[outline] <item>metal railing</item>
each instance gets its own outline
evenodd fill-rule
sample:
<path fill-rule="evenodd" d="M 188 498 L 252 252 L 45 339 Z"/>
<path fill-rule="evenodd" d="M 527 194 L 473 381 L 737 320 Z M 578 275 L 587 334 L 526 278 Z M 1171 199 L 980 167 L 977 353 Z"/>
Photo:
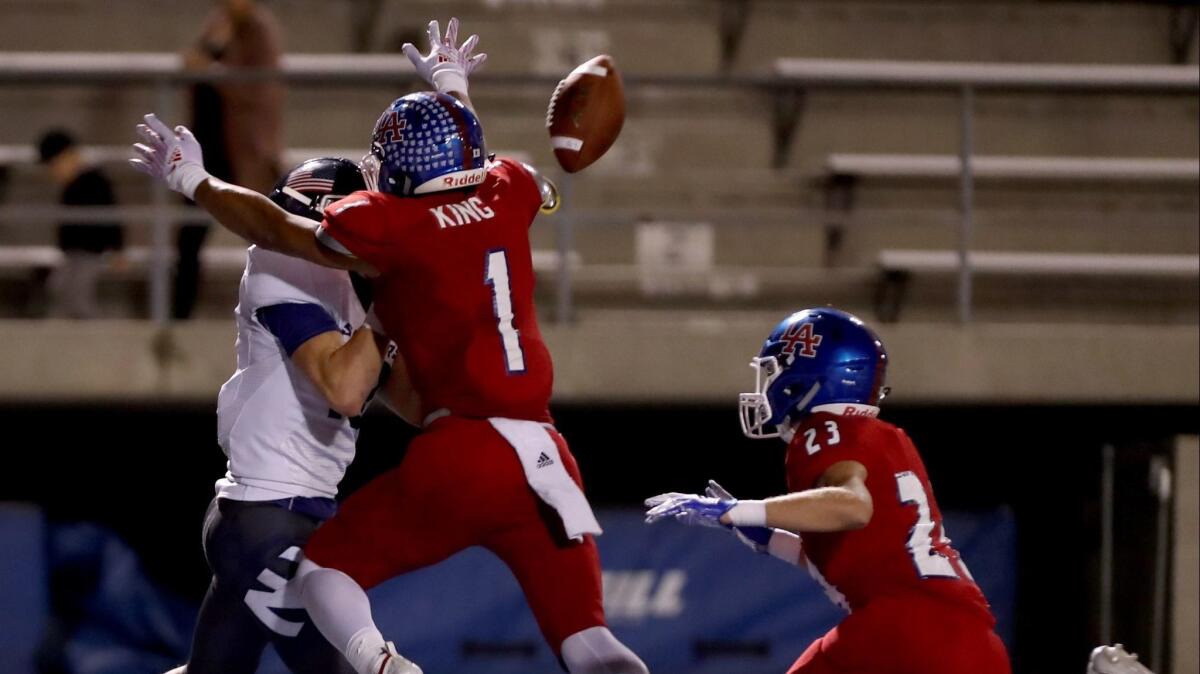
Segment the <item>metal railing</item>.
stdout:
<path fill-rule="evenodd" d="M 1038 91 L 1171 93 L 1193 95 L 1200 91 L 1200 67 L 1188 66 L 941 63 L 810 59 L 779 59 L 770 73 L 753 75 L 624 76 L 628 88 L 651 87 L 676 88 L 714 87 L 748 89 L 775 100 L 778 156 L 786 158 L 786 149 L 803 108 L 799 101 L 808 89 L 845 88 L 867 89 L 938 90 L 957 93 L 960 99 L 960 201 L 958 314 L 962 321 L 970 320 L 972 271 L 969 254 L 974 212 L 974 104 L 976 91 Z M 288 83 L 333 86 L 403 85 L 418 80 L 409 61 L 401 55 L 287 55 L 278 70 L 214 69 L 202 72 L 184 70 L 180 55 L 165 53 L 0 53 L 0 84 L 41 86 L 122 84 L 151 87 L 156 93 L 156 107 L 165 118 L 174 118 L 173 92 L 180 87 L 203 81 L 283 80 Z M 164 186 L 155 185 L 150 212 L 152 216 L 151 313 L 155 321 L 168 321 L 168 240 L 176 210 Z M 557 223 L 560 260 L 556 317 L 566 321 L 573 313 L 570 256 L 575 225 L 581 214 L 573 213 L 568 202 Z M 533 87 L 548 95 L 558 78 L 528 74 L 482 74 L 472 80 L 476 87 Z"/>
<path fill-rule="evenodd" d="M 874 61 L 851 61 L 816 59 L 779 59 L 775 65 L 775 72 L 792 86 L 812 86 L 872 88 L 930 89 L 958 93 L 960 102 L 959 121 L 959 165 L 958 316 L 961 323 L 971 320 L 973 270 L 969 253 L 974 228 L 975 144 L 974 118 L 976 92 L 983 91 L 1043 92 L 1118 92 L 1195 94 L 1200 91 L 1200 67 L 1188 65 L 998 64 L 994 63 Z"/>

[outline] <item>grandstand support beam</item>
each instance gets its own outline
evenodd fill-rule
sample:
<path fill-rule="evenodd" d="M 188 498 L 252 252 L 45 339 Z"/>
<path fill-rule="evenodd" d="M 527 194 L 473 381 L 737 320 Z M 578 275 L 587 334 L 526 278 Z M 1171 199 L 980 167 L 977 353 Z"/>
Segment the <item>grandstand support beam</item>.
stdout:
<path fill-rule="evenodd" d="M 719 7 L 719 23 L 718 27 L 720 39 L 721 59 L 721 67 L 723 71 L 729 71 L 732 67 L 738 54 L 747 26 L 751 8 L 749 0 L 721 0 Z"/>
<path fill-rule="evenodd" d="M 969 254 L 973 227 L 974 176 L 972 161 L 974 150 L 973 125 L 974 107 L 974 90 L 969 86 L 964 86 L 961 91 L 960 194 L 960 210 L 961 220 L 959 241 L 958 316 L 960 322 L 965 324 L 971 320 L 972 308 L 972 262 Z"/>
<path fill-rule="evenodd" d="M 1151 643 L 1149 658 L 1149 665 L 1153 671 L 1164 672 L 1165 635 L 1167 628 L 1167 595 L 1169 567 L 1171 552 L 1169 544 L 1170 530 L 1170 518 L 1172 507 L 1172 471 L 1166 459 L 1160 455 L 1153 456 L 1150 463 L 1149 486 L 1158 503 L 1156 519 L 1155 550 L 1155 565 L 1153 589 Z"/>
<path fill-rule="evenodd" d="M 1099 603 L 1099 642 L 1107 644 L 1113 642 L 1113 623 L 1112 619 L 1113 607 L 1114 552 L 1115 470 L 1115 448 L 1111 445 L 1103 445 L 1102 452 L 1101 494 L 1101 537 Z"/>
<path fill-rule="evenodd" d="M 159 326 L 165 326 L 169 322 L 170 312 L 169 288 L 170 284 L 170 234 L 173 229 L 170 219 L 170 195 L 164 182 L 154 181 L 152 200 L 155 213 L 152 224 L 151 239 L 152 250 L 149 270 L 150 306 L 151 317 Z M 173 88 L 170 82 L 163 80 L 156 85 L 157 108 L 164 119 L 173 119 Z"/>
<path fill-rule="evenodd" d="M 775 149 L 773 159 L 773 168 L 784 168 L 788 163 L 791 145 L 804 110 L 806 99 L 806 90 L 799 88 L 782 88 L 774 91 L 774 131 Z"/>
<path fill-rule="evenodd" d="M 569 324 L 573 319 L 574 310 L 573 303 L 572 272 L 570 262 L 571 253 L 574 249 L 574 230 L 572 182 L 572 176 L 564 174 L 558 184 L 561 207 L 556 216 L 556 246 L 559 258 L 556 282 L 556 300 L 555 323 L 560 324 Z"/>
<path fill-rule="evenodd" d="M 1170 605 L 1171 609 L 1169 644 L 1169 654 L 1174 674 L 1185 674 L 1200 671 L 1200 649 L 1195 636 L 1200 632 L 1200 541 L 1200 437 L 1192 435 L 1175 437 L 1172 465 L 1173 469 L 1172 544 Z"/>

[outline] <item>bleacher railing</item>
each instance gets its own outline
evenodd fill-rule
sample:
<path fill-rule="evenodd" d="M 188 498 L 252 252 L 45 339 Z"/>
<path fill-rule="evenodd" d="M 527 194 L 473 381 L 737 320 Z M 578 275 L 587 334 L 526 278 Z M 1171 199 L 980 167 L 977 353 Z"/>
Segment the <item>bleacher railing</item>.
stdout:
<path fill-rule="evenodd" d="M 778 156 L 784 157 L 801 107 L 796 102 L 804 90 L 822 88 L 889 89 L 934 89 L 960 94 L 960 211 L 958 312 L 961 320 L 970 320 L 972 267 L 968 253 L 973 226 L 974 176 L 974 96 L 977 91 L 1074 91 L 1196 94 L 1200 89 L 1200 68 L 1192 66 L 945 63 L 813 59 L 779 59 L 769 73 L 749 75 L 652 76 L 625 75 L 627 87 L 717 87 L 751 89 L 775 101 Z M 296 84 L 339 86 L 396 86 L 418 82 L 409 60 L 400 55 L 293 54 L 285 56 L 279 70 L 212 69 L 201 72 L 185 70 L 180 55 L 167 53 L 44 53 L 0 52 L 0 85 L 134 85 L 152 87 L 157 94 L 156 110 L 166 119 L 176 119 L 173 94 L 178 88 L 199 82 L 244 81 L 270 79 Z M 154 321 L 168 321 L 169 237 L 176 209 L 165 188 L 157 184 L 153 193 L 152 262 L 150 266 L 151 312 Z M 576 217 L 568 210 L 557 219 L 559 256 L 557 318 L 565 321 L 573 314 L 571 280 L 572 231 Z M 472 79 L 475 87 L 522 86 L 543 88 L 547 97 L 558 78 L 531 74 L 482 74 Z M 122 206 L 112 209 L 120 217 Z"/>
<path fill-rule="evenodd" d="M 957 313 L 961 323 L 971 320 L 973 267 L 969 253 L 974 226 L 975 144 L 974 122 L 976 93 L 980 91 L 1038 92 L 1042 91 L 1164 93 L 1194 94 L 1200 90 L 1200 67 L 1189 65 L 1167 65 L 1014 64 L 1002 63 L 927 62 L 806 59 L 779 59 L 774 70 L 788 84 L 803 87 L 825 86 L 834 87 L 924 89 L 958 92 L 960 103 L 958 174 L 959 180 L 959 212 Z"/>

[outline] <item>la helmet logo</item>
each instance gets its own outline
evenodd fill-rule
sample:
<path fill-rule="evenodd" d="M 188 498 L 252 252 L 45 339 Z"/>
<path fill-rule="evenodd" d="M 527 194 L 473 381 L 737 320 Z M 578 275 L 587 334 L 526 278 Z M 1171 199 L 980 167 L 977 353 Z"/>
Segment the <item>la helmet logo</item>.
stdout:
<path fill-rule="evenodd" d="M 390 110 L 384 112 L 376 126 L 375 143 L 386 144 L 401 141 L 403 137 L 401 133 L 407 126 L 407 120 L 399 117 L 398 111 Z"/>
<path fill-rule="evenodd" d="M 781 337 L 780 341 L 785 343 L 781 353 L 792 355 L 797 355 L 808 358 L 814 358 L 817 354 L 817 348 L 821 343 L 824 337 L 814 334 L 812 323 L 804 323 L 791 325 Z M 797 346 L 803 344 L 801 349 L 797 351 Z"/>

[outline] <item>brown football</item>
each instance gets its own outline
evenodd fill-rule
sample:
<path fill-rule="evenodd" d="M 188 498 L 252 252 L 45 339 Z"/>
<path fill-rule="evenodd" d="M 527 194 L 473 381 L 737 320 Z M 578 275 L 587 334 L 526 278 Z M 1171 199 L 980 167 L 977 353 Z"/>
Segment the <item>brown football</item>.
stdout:
<path fill-rule="evenodd" d="M 623 86 L 620 75 L 611 56 L 600 55 L 575 68 L 566 78 L 559 82 L 550 100 L 547 115 L 547 124 L 554 153 L 560 165 L 569 173 L 578 172 L 602 157 L 617 139 L 623 125 L 625 110 Z"/>

